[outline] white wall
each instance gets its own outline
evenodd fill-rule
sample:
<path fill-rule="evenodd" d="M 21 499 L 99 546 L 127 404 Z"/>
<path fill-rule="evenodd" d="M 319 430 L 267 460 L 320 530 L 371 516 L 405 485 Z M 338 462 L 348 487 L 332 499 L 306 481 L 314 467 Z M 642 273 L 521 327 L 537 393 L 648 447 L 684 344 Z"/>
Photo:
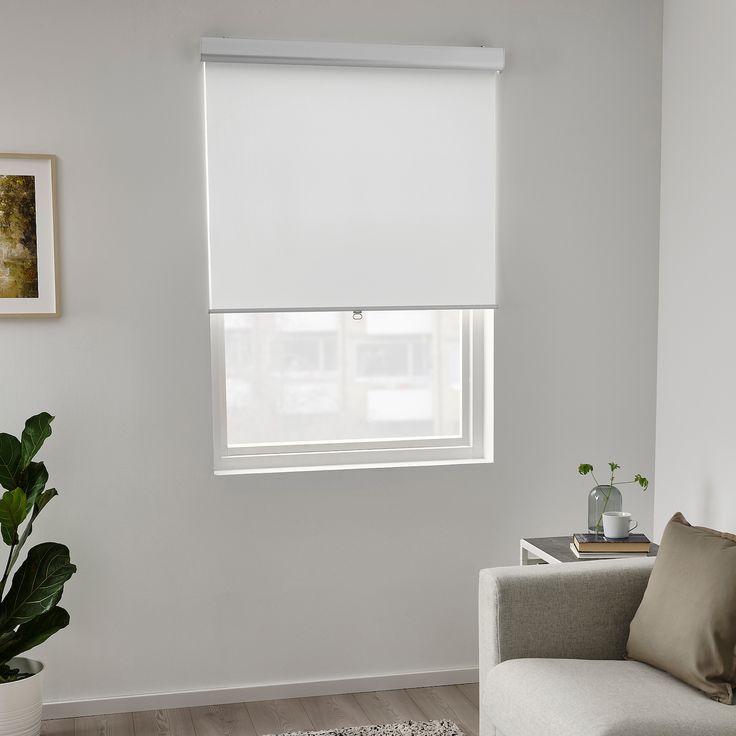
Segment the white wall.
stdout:
<path fill-rule="evenodd" d="M 58 700 L 476 666 L 476 571 L 485 566 L 516 563 L 519 536 L 570 533 L 585 524 L 587 481 L 576 474 L 577 463 L 618 460 L 630 474 L 653 470 L 660 115 L 661 3 L 657 0 L 461 0 L 379 0 L 125 0 L 5 0 L 0 11 L 0 45 L 4 57 L 0 149 L 58 154 L 63 318 L 2 322 L 2 429 L 19 430 L 26 416 L 44 408 L 58 416 L 45 456 L 60 492 L 39 532 L 68 542 L 79 569 L 65 596 L 73 624 L 37 652 L 48 664 L 47 699 Z M 202 35 L 448 44 L 497 44 L 509 49 L 501 115 L 499 309 L 496 322 L 496 462 L 493 466 L 400 469 L 216 478 L 212 476 L 201 84 L 197 42 Z M 625 504 L 650 529 L 653 497 L 628 487 Z"/>
<path fill-rule="evenodd" d="M 681 510 L 691 522 L 736 532 L 736 496 L 734 476 L 736 439 L 736 344 L 734 337 L 736 254 L 736 140 L 734 136 L 736 71 L 733 42 L 736 37 L 736 4 L 728 0 L 708 0 L 697 2 L 666 0 L 664 22 L 660 296 L 656 470 L 658 479 L 655 509 L 655 524 L 658 535 L 673 512 Z"/>

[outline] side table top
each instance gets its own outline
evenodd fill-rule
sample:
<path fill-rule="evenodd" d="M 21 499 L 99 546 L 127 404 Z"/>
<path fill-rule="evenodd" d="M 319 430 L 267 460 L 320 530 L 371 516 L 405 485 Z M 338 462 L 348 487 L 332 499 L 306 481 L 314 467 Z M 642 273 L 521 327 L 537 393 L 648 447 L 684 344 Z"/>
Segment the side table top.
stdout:
<path fill-rule="evenodd" d="M 572 535 L 565 536 L 532 538 L 521 538 L 520 543 L 521 549 L 551 564 L 571 562 L 587 562 L 594 558 L 578 558 L 571 550 Z M 657 557 L 658 545 L 652 543 L 648 557 Z M 522 555 L 522 564 L 526 564 Z M 640 555 L 632 555 L 633 558 Z"/>

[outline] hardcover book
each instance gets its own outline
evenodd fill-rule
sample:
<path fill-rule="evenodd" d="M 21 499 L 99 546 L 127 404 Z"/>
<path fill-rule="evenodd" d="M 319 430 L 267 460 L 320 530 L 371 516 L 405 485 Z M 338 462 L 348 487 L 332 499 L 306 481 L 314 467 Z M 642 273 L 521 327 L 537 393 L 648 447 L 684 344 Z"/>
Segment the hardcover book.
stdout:
<path fill-rule="evenodd" d="M 647 557 L 647 552 L 628 552 L 624 553 L 616 552 L 605 552 L 601 553 L 597 552 L 580 552 L 572 541 L 569 546 L 572 553 L 579 559 L 619 559 L 643 557 Z"/>
<path fill-rule="evenodd" d="M 620 539 L 608 539 L 602 535 L 590 534 L 573 534 L 573 541 L 575 546 L 580 552 L 599 553 L 648 553 L 650 550 L 650 540 L 643 534 L 631 534 L 628 538 Z"/>

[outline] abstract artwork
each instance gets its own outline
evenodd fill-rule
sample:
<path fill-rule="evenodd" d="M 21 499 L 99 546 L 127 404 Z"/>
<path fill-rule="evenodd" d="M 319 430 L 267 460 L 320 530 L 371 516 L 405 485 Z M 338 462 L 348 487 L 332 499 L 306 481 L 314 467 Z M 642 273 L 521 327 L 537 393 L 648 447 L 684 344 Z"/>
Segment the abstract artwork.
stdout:
<path fill-rule="evenodd" d="M 32 154 L 0 154 L 0 316 L 45 316 L 58 314 L 56 250 L 56 235 L 54 203 L 55 158 L 51 156 Z"/>

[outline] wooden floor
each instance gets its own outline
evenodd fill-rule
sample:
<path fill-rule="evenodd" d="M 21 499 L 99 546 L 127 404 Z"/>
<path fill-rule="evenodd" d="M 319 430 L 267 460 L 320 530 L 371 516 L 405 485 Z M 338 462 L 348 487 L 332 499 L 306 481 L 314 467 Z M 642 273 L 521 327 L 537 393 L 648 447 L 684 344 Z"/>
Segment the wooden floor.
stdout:
<path fill-rule="evenodd" d="M 263 736 L 291 731 L 327 729 L 411 720 L 449 719 L 455 722 L 467 736 L 478 736 L 478 684 L 435 687 L 267 701 L 216 706 L 153 711 L 44 721 L 41 736 Z"/>

